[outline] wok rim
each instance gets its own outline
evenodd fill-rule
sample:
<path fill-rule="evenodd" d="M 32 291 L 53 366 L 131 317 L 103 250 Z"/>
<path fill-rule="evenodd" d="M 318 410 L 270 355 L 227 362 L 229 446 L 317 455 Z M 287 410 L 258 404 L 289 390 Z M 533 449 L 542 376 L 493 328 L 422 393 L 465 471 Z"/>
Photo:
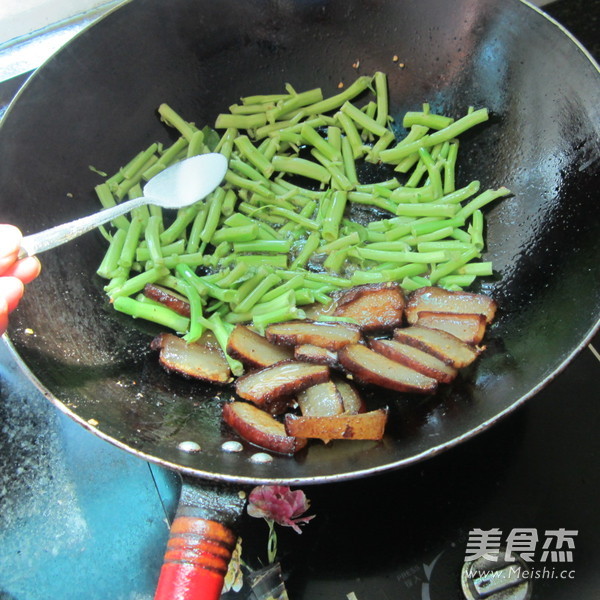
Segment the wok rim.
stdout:
<path fill-rule="evenodd" d="M 241 485 L 277 484 L 282 485 L 313 485 L 346 481 L 381 474 L 422 462 L 463 443 L 485 431 L 514 412 L 542 390 L 564 371 L 577 355 L 585 349 L 600 330 L 600 317 L 588 332 L 555 369 L 540 381 L 527 393 L 523 395 L 506 408 L 482 423 L 445 442 L 436 445 L 408 457 L 367 468 L 332 474 L 302 477 L 282 477 L 240 476 L 188 467 L 159 457 L 131 446 L 96 427 L 72 410 L 50 391 L 46 387 L 31 370 L 16 349 L 7 333 L 1 336 L 20 370 L 44 397 L 64 414 L 91 433 L 114 446 L 148 462 L 183 475 L 225 483 Z M 0 121 L 0 131 L 13 106 L 27 89 L 31 81 L 38 76 L 40 71 L 63 50 L 78 38 L 107 17 L 132 2 L 132 0 L 124 0 L 84 27 L 65 44 L 40 64 L 29 76 L 13 97 Z M 585 57 L 600 74 L 600 65 L 578 39 L 564 26 L 537 6 L 526 0 L 515 0 L 543 17 L 560 31 Z M 256 447 L 257 452 L 262 449 Z"/>

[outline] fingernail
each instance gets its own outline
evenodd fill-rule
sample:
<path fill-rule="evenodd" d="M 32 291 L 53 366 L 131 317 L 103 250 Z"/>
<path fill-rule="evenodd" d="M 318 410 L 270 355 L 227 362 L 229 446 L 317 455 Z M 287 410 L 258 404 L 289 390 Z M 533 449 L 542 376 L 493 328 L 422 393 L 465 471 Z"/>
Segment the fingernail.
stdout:
<path fill-rule="evenodd" d="M 33 259 L 36 263 L 36 269 L 35 277 L 39 276 L 40 272 L 41 274 L 42 265 L 40 261 L 37 256 L 34 256 Z"/>

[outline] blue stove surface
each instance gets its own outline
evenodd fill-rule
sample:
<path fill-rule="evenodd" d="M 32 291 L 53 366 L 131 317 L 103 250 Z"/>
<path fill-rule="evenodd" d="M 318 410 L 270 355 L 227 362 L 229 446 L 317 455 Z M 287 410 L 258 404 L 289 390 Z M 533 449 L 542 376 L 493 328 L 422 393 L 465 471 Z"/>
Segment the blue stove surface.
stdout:
<path fill-rule="evenodd" d="M 152 598 L 168 534 L 169 519 L 173 514 L 178 497 L 179 481 L 175 474 L 147 463 L 105 442 L 78 425 L 48 402 L 22 374 L 6 346 L 3 342 L 0 346 L 0 384 L 2 391 L 0 410 L 0 594 L 1 600 L 82 599 L 144 600 Z"/>

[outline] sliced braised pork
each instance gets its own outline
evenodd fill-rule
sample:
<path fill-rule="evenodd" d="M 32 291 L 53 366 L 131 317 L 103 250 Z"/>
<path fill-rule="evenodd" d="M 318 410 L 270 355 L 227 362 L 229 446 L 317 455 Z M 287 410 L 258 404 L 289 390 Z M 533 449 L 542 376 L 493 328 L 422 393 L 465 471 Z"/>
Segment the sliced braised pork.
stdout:
<path fill-rule="evenodd" d="M 497 306 L 495 301 L 487 295 L 458 291 L 450 291 L 440 287 L 428 286 L 415 290 L 409 295 L 405 311 L 407 321 L 411 324 L 416 323 L 420 312 L 460 313 L 473 314 L 481 314 L 485 316 L 487 323 L 491 323 L 494 318 Z"/>
<path fill-rule="evenodd" d="M 382 284 L 369 284 L 353 287 L 342 293 L 336 300 L 337 306 L 333 314 L 339 316 L 353 319 L 364 332 L 369 332 L 390 330 L 401 325 L 403 318 L 405 303 L 405 298 L 402 290 L 396 283 L 386 283 Z"/>
<path fill-rule="evenodd" d="M 316 417 L 299 416 L 288 414 L 285 419 L 285 428 L 288 435 L 304 438 L 314 438 L 321 439 L 326 443 L 334 439 L 371 440 L 381 440 L 384 434 L 388 413 L 387 409 L 379 409 L 359 414 L 352 414 L 344 413 L 336 416 Z"/>
<path fill-rule="evenodd" d="M 359 328 L 349 323 L 329 322 L 316 322 L 308 320 L 298 320 L 272 324 L 267 327 L 265 333 L 267 339 L 276 344 L 287 346 L 298 346 L 304 344 L 309 344 L 335 351 L 349 344 L 356 343 L 361 339 L 361 333 Z"/>
<path fill-rule="evenodd" d="M 197 342 L 188 344 L 185 340 L 171 333 L 162 333 L 151 342 L 151 348 L 159 351 L 159 362 L 168 372 L 174 372 L 187 377 L 194 378 L 221 384 L 232 381 L 231 371 L 223 353 L 217 344 Z"/>
<path fill-rule="evenodd" d="M 327 381 L 322 383 L 314 385 L 301 392 L 297 396 L 297 402 L 303 416 L 333 416 L 344 412 L 343 399 L 336 385 L 331 381 Z"/>
<path fill-rule="evenodd" d="M 249 400 L 259 406 L 267 404 L 279 398 L 293 395 L 311 386 L 329 380 L 329 367 L 321 365 L 317 365 L 291 360 L 277 363 L 259 371 L 247 374 L 237 379 L 235 386 L 237 394 L 242 398 Z"/>
<path fill-rule="evenodd" d="M 482 341 L 486 331 L 486 317 L 481 314 L 476 314 L 422 311 L 418 313 L 418 318 L 415 324 L 448 332 L 456 337 L 469 344 L 476 345 Z"/>
<path fill-rule="evenodd" d="M 284 360 L 293 358 L 293 353 L 290 349 L 275 345 L 270 342 L 264 337 L 254 331 L 243 325 L 238 324 L 233 330 L 229 337 L 227 349 L 230 356 L 239 360 L 248 367 L 256 369 L 263 368 Z"/>
<path fill-rule="evenodd" d="M 181 315 L 190 318 L 190 305 L 187 299 L 172 291 L 154 284 L 146 284 L 143 290 L 144 296 L 162 304 Z"/>
<path fill-rule="evenodd" d="M 344 348 L 338 353 L 339 361 L 343 367 L 362 383 L 378 385 L 378 386 L 402 392 L 431 393 L 437 389 L 437 381 L 386 357 L 361 344 L 355 344 Z"/>
<path fill-rule="evenodd" d="M 337 353 L 327 349 L 311 344 L 303 344 L 294 348 L 294 359 L 306 362 L 334 367 L 338 365 Z"/>
<path fill-rule="evenodd" d="M 473 362 L 481 352 L 483 348 L 471 346 L 449 333 L 436 329 L 414 325 L 409 327 L 394 330 L 394 339 L 405 344 L 413 346 L 431 354 L 448 364 L 457 369 L 465 367 Z"/>
<path fill-rule="evenodd" d="M 342 398 L 344 413 L 355 414 L 366 412 L 366 405 L 364 400 L 355 386 L 350 383 L 349 382 L 339 378 L 334 378 L 334 382 Z"/>
<path fill-rule="evenodd" d="M 267 413 L 255 406 L 245 402 L 238 401 L 223 404 L 223 420 L 244 439 L 252 444 L 271 451 L 284 454 L 293 454 L 306 445 L 306 440 L 288 435 L 284 425 Z"/>
<path fill-rule="evenodd" d="M 369 343 L 373 350 L 395 361 L 423 374 L 433 378 L 442 383 L 448 383 L 454 379 L 457 374 L 457 370 L 431 354 L 413 346 L 399 342 L 395 340 L 373 340 Z"/>

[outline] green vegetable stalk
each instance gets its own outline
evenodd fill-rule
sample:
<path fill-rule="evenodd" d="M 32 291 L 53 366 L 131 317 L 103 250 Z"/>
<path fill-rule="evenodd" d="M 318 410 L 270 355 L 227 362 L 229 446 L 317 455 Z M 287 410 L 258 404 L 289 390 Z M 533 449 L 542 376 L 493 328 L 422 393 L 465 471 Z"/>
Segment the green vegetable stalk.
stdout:
<path fill-rule="evenodd" d="M 329 303 L 333 292 L 359 284 L 395 281 L 409 289 L 435 284 L 457 290 L 493 273 L 493 264 L 480 258 L 485 246 L 485 214 L 489 204 L 510 194 L 506 188 L 482 189 L 480 180 L 459 182 L 460 135 L 488 121 L 487 108 L 469 109 L 462 115 L 433 114 L 426 103 L 400 116 L 392 114 L 386 74 L 380 72 L 360 78 L 329 97 L 319 88 L 298 92 L 289 83 L 281 93 L 248 95 L 218 116 L 214 128 L 198 128 L 165 103 L 158 108 L 159 117 L 176 132 L 177 140 L 166 147 L 154 141 L 94 189 L 105 208 L 142 193 L 142 183 L 182 158 L 213 151 L 221 152 L 230 162 L 224 181 L 208 198 L 173 215 L 152 206 L 118 218 L 104 232 L 109 245 L 97 273 L 108 281 L 105 289 L 117 310 L 178 331 L 189 343 L 199 340 L 207 329 L 213 331 L 225 353 L 232 324 L 250 321 L 259 330 L 274 322 L 305 316 L 300 306 L 314 302 Z M 158 283 L 188 298 L 192 318 L 188 319 L 139 295 L 147 283 Z M 370 167 L 387 173 L 378 180 L 362 180 Z M 227 356 L 234 373 L 240 372 L 241 365 Z M 363 223 L 361 215 L 368 215 L 368 224 Z"/>

